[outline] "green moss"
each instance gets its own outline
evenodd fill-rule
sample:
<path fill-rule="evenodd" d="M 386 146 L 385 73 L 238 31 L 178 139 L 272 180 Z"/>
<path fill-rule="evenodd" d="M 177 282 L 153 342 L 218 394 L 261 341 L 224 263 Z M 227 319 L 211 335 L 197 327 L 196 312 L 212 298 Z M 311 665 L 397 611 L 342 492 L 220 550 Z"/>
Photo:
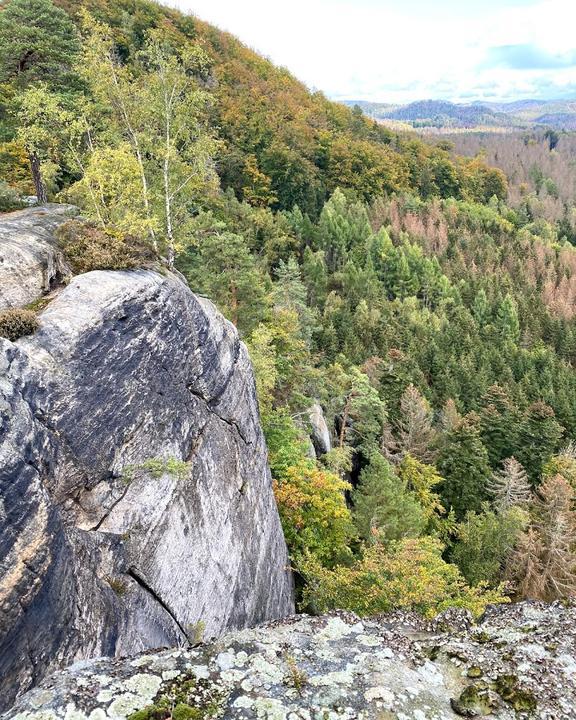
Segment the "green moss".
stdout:
<path fill-rule="evenodd" d="M 35 313 L 38 313 L 45 309 L 51 302 L 52 298 L 47 296 L 43 296 L 29 303 L 25 307 L 25 309 Z"/>
<path fill-rule="evenodd" d="M 484 631 L 480 631 L 475 633 L 472 635 L 473 640 L 480 644 L 484 644 L 490 642 L 491 638 L 489 634 Z"/>
<path fill-rule="evenodd" d="M 466 687 L 457 699 L 453 698 L 450 700 L 453 711 L 464 717 L 470 717 L 483 716 L 489 714 L 493 708 L 488 693 L 486 684 L 473 684 Z"/>
<path fill-rule="evenodd" d="M 221 689 L 208 680 L 198 679 L 193 674 L 186 674 L 164 685 L 155 698 L 152 704 L 130 715 L 127 720 L 205 720 L 218 717 L 221 711 L 224 700 L 224 695 Z"/>
<path fill-rule="evenodd" d="M 537 704 L 536 699 L 530 691 L 520 688 L 517 676 L 513 675 L 501 675 L 496 678 L 494 685 L 495 690 L 505 702 L 512 706 L 515 711 L 520 712 L 533 712 L 536 708 Z"/>
<path fill-rule="evenodd" d="M 22 337 L 33 334 L 39 326 L 35 313 L 29 310 L 16 308 L 10 309 L 0 313 L 0 337 L 3 337 L 13 342 Z"/>
<path fill-rule="evenodd" d="M 115 593 L 120 597 L 126 593 L 127 589 L 127 585 L 124 580 L 109 576 L 105 578 L 107 582 Z"/>
<path fill-rule="evenodd" d="M 287 654 L 286 659 L 286 663 L 288 671 L 284 679 L 284 683 L 289 687 L 295 688 L 298 694 L 302 695 L 303 689 L 308 684 L 308 675 L 300 668 L 299 668 L 293 656 Z"/>
<path fill-rule="evenodd" d="M 172 713 L 172 720 L 202 720 L 205 716 L 204 712 L 200 709 L 191 707 L 190 705 L 183 703 L 179 703 L 174 709 Z"/>
<path fill-rule="evenodd" d="M 467 676 L 470 678 L 478 678 L 482 677 L 483 673 L 482 669 L 478 666 L 470 666 L 467 671 Z"/>

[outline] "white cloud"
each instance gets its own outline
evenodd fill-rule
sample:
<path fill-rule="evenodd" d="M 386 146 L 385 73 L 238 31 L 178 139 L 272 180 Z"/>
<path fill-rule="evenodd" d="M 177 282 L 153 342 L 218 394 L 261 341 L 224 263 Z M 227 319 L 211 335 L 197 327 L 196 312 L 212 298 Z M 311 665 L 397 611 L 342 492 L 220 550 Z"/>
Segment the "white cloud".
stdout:
<path fill-rule="evenodd" d="M 503 98 L 545 90 L 542 81 L 549 77 L 551 87 L 576 85 L 576 67 L 557 70 L 517 70 L 484 66 L 492 47 L 532 44 L 543 52 L 558 55 L 574 52 L 575 47 L 573 30 L 576 11 L 574 0 L 527 0 L 523 6 L 487 8 L 483 3 L 460 3 L 460 11 L 449 11 L 450 0 L 437 3 L 414 0 L 407 10 L 403 0 L 294 0 L 290 3 L 273 3 L 268 0 L 244 0 L 240 3 L 223 0 L 171 0 L 173 4 L 236 34 L 242 41 L 289 69 L 303 81 L 333 97 L 402 102 L 423 97 L 444 97 L 456 99 L 477 91 L 477 97 L 485 96 L 487 88 L 494 87 L 494 94 Z M 419 12 L 414 9 L 414 1 L 420 6 Z"/>

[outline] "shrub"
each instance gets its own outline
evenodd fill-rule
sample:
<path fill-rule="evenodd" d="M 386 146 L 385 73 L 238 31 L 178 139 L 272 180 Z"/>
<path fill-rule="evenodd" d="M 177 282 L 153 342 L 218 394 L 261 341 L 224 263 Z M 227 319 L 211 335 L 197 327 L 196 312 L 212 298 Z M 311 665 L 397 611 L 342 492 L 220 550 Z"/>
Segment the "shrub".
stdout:
<path fill-rule="evenodd" d="M 4 212 L 21 208 L 25 205 L 19 196 L 16 190 L 5 182 L 0 180 L 0 212 Z"/>
<path fill-rule="evenodd" d="M 316 468 L 308 461 L 302 461 L 297 465 L 288 467 L 280 479 L 275 479 L 273 485 L 286 540 L 293 559 L 297 564 L 299 557 L 309 551 L 322 563 L 331 566 L 338 562 L 345 561 L 350 557 L 349 543 L 355 534 L 350 512 L 346 505 L 345 492 L 350 490 L 350 485 L 332 473 Z"/>
<path fill-rule="evenodd" d="M 33 334 L 38 329 L 39 323 L 33 311 L 22 309 L 10 309 L 0 313 L 0 337 L 4 337 L 11 341 L 15 341 L 19 338 Z"/>
<path fill-rule="evenodd" d="M 509 601 L 502 593 L 501 588 L 490 590 L 481 584 L 475 587 L 468 586 L 457 567 L 444 561 L 442 557 L 443 548 L 440 542 L 430 536 L 416 539 L 406 539 L 387 545 L 377 543 L 366 548 L 362 559 L 350 567 L 339 566 L 331 570 L 322 566 L 311 554 L 299 564 L 299 569 L 308 582 L 303 595 L 304 604 L 317 612 L 322 613 L 336 608 L 352 611 L 365 616 L 399 609 L 419 612 L 426 616 L 431 617 L 450 607 L 463 607 L 469 609 L 475 617 L 483 613 L 488 603 Z"/>
<path fill-rule="evenodd" d="M 105 231 L 91 223 L 80 220 L 70 220 L 59 227 L 56 233 L 58 244 L 68 260 L 75 273 L 83 273 L 95 270 L 114 270 L 131 269 L 142 266 L 155 259 L 153 251 L 142 241 L 132 236 L 121 236 L 111 231 Z"/>

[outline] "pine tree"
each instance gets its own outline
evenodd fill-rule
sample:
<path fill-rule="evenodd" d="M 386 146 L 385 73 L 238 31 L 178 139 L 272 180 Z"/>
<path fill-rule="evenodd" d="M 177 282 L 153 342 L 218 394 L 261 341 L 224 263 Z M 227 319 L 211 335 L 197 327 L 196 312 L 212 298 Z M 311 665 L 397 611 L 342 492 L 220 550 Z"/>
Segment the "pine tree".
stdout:
<path fill-rule="evenodd" d="M 342 269 L 345 265 L 350 247 L 356 243 L 362 243 L 372 234 L 366 210 L 362 204 L 353 204 L 349 202 L 345 195 L 340 189 L 336 189 L 322 210 L 318 226 L 318 241 L 321 247 L 325 252 L 326 265 L 331 272 Z"/>
<path fill-rule="evenodd" d="M 520 535 L 514 551 L 510 556 L 506 572 L 507 578 L 515 584 L 517 594 L 519 598 L 539 599 L 543 597 L 543 564 L 541 558 L 543 551 L 540 534 L 533 528 L 529 528 L 526 532 Z"/>
<path fill-rule="evenodd" d="M 462 417 L 458 411 L 456 404 L 452 398 L 449 398 L 446 402 L 440 416 L 440 427 L 443 433 L 449 433 L 461 423 Z"/>
<path fill-rule="evenodd" d="M 54 5 L 51 0 L 9 0 L 0 13 L 0 82 L 12 82 L 19 90 L 41 82 L 46 83 L 50 89 L 61 89 L 70 83 L 72 67 L 80 49 L 76 28 L 65 11 Z"/>
<path fill-rule="evenodd" d="M 49 0 L 10 0 L 0 12 L 0 83 L 11 84 L 17 93 L 40 84 L 48 91 L 69 91 L 74 85 L 76 80 L 72 68 L 80 50 L 76 29 L 68 15 Z M 42 160 L 37 151 L 37 144 L 30 144 L 27 148 L 31 173 L 39 204 L 47 203 L 48 197 L 46 184 L 43 174 Z"/>
<path fill-rule="evenodd" d="M 369 464 L 361 471 L 358 487 L 353 494 L 354 511 L 353 515 L 356 526 L 361 537 L 367 541 L 385 540 L 397 540 L 403 537 L 416 537 L 423 529 L 426 523 L 426 516 L 415 495 L 407 490 L 405 485 L 398 477 L 389 463 L 377 452 L 370 457 Z"/>
<path fill-rule="evenodd" d="M 520 426 L 517 451 L 515 455 L 527 472 L 531 483 L 534 487 L 539 481 L 544 463 L 558 450 L 564 429 L 557 421 L 553 410 L 543 402 L 534 402 L 527 410 Z"/>
<path fill-rule="evenodd" d="M 487 485 L 487 490 L 492 494 L 494 504 L 498 511 L 503 512 L 515 506 L 519 506 L 526 505 L 530 500 L 532 495 L 526 472 L 520 463 L 513 456 L 503 461 L 501 470 L 494 472 L 491 479 Z"/>
<path fill-rule="evenodd" d="M 498 308 L 496 319 L 496 325 L 504 339 L 517 344 L 520 334 L 520 330 L 517 307 L 515 302 L 511 295 L 508 293 Z"/>
<path fill-rule="evenodd" d="M 244 331 L 249 330 L 256 324 L 265 306 L 265 286 L 255 260 L 242 236 L 228 232 L 212 234 L 204 238 L 199 249 L 191 248 L 181 260 L 181 267 L 187 278 L 192 289 L 205 295 L 215 302 L 237 327 Z"/>
<path fill-rule="evenodd" d="M 377 391 L 370 383 L 368 376 L 354 367 L 346 381 L 346 385 L 340 417 L 339 446 L 343 447 L 345 443 L 351 444 L 368 455 L 375 451 L 378 447 L 378 442 L 381 436 L 386 418 L 385 404 L 379 396 Z"/>
<path fill-rule="evenodd" d="M 309 343 L 314 327 L 315 313 L 307 306 L 307 293 L 305 285 L 302 281 L 300 268 L 295 258 L 291 256 L 287 262 L 280 260 L 276 273 L 277 279 L 272 290 L 272 300 L 276 308 L 293 312 L 298 315 L 302 335 Z"/>
<path fill-rule="evenodd" d="M 482 287 L 476 294 L 472 308 L 472 312 L 475 319 L 479 326 L 483 327 L 490 321 L 490 308 L 485 291 Z"/>

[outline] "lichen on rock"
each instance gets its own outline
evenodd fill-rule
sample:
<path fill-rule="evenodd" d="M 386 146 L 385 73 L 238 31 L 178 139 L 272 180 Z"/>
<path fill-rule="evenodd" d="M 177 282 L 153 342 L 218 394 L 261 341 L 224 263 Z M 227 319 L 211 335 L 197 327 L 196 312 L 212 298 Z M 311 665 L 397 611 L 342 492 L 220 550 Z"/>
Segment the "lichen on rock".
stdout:
<path fill-rule="evenodd" d="M 512 606 L 492 606 L 478 625 L 426 621 L 413 615 L 397 613 L 372 619 L 361 619 L 347 612 L 321 617 L 296 616 L 256 628 L 234 631 L 211 643 L 193 648 L 150 653 L 126 660 L 98 660 L 77 665 L 51 676 L 20 700 L 5 720 L 168 720 L 167 705 L 174 720 L 201 720 L 210 717 L 236 720 L 455 720 L 464 717 L 492 717 L 501 720 L 571 720 L 576 702 L 575 670 L 576 666 L 576 609 L 557 605 L 522 603 Z M 456 648 L 484 671 L 482 679 L 468 677 L 467 667 L 452 651 Z M 528 621 L 533 624 L 532 643 L 526 643 L 521 629 Z M 479 644 L 473 635 L 484 631 L 492 640 Z M 545 648 L 554 636 L 558 647 L 552 652 Z M 430 649 L 437 648 L 432 661 Z"/>

